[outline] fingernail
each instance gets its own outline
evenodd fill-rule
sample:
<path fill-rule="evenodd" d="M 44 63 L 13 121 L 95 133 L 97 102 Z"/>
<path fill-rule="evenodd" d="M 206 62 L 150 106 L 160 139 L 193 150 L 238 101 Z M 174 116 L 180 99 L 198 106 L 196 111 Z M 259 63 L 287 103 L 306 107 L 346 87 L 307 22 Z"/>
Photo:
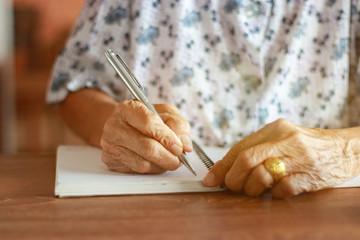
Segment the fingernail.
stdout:
<path fill-rule="evenodd" d="M 204 179 L 203 180 L 204 185 L 210 187 L 214 186 L 215 184 L 215 176 L 212 172 L 208 172 Z"/>
<path fill-rule="evenodd" d="M 180 136 L 182 143 L 184 147 L 184 149 L 186 149 L 188 151 L 192 151 L 193 149 L 192 141 L 190 137 L 187 135 L 184 135 Z"/>
<path fill-rule="evenodd" d="M 183 152 L 183 148 L 181 147 L 177 144 L 173 144 L 170 149 L 170 150 L 174 155 L 178 156 Z"/>

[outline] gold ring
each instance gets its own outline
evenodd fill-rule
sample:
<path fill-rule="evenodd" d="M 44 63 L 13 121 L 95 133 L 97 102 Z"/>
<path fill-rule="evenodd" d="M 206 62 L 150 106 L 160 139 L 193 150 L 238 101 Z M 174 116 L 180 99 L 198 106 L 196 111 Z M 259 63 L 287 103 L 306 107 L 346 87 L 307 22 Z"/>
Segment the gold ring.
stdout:
<path fill-rule="evenodd" d="M 272 157 L 265 160 L 264 163 L 265 168 L 266 168 L 273 178 L 275 182 L 277 182 L 281 180 L 285 175 L 286 171 L 286 168 L 284 163 L 280 158 Z"/>

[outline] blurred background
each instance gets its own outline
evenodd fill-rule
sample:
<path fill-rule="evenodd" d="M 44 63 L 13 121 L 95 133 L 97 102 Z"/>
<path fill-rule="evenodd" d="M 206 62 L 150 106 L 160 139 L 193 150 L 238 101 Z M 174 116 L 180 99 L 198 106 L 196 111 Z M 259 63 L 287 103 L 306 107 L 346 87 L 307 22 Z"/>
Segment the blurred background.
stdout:
<path fill-rule="evenodd" d="M 0 0 L 0 121 L 0 152 L 4 153 L 17 152 L 54 152 L 59 144 L 73 144 L 82 143 L 64 124 L 56 106 L 50 106 L 45 103 L 45 94 L 52 67 L 57 55 L 61 51 L 82 7 L 85 0 Z"/>

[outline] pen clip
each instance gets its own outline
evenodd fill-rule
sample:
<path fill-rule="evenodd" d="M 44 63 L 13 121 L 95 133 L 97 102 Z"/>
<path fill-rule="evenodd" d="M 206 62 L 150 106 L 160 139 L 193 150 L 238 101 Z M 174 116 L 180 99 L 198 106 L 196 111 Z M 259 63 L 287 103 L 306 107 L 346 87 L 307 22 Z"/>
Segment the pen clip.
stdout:
<path fill-rule="evenodd" d="M 138 86 L 141 91 L 145 90 L 144 89 L 142 85 L 137 81 L 135 77 L 129 69 L 127 65 L 123 59 L 122 60 L 121 56 L 116 53 L 115 54 L 116 57 L 126 70 L 129 75 L 131 76 L 131 80 Z"/>

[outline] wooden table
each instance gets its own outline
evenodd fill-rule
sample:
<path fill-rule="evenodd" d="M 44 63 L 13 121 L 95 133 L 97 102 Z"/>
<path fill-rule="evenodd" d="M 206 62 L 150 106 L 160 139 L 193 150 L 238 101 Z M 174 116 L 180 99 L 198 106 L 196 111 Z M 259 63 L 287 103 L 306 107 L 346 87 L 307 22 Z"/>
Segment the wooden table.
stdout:
<path fill-rule="evenodd" d="M 61 239 L 65 238 L 80 239 L 223 239 L 360 239 L 360 188 L 346 189 L 334 189 L 305 194 L 285 200 L 276 200 L 267 195 L 261 198 L 251 198 L 230 192 L 183 194 L 149 195 L 115 196 L 72 198 L 61 199 L 54 197 L 55 154 L 17 154 L 15 155 L 0 155 L 0 239 Z"/>

